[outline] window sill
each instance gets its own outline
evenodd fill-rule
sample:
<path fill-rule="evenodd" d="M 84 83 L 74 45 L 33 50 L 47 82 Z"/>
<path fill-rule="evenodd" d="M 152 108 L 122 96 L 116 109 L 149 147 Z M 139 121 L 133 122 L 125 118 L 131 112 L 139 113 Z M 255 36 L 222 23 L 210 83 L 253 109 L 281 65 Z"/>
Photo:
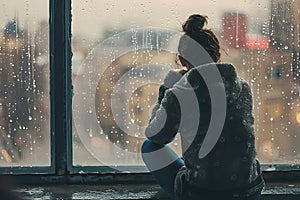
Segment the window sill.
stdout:
<path fill-rule="evenodd" d="M 160 188 L 158 185 L 154 184 L 144 183 L 146 184 L 121 184 L 87 185 L 82 184 L 60 185 L 62 184 L 54 185 L 43 185 L 19 186 L 16 191 L 25 195 L 25 199 L 168 199 L 166 195 Z M 278 199 L 293 200 L 300 200 L 300 182 L 296 183 L 267 183 L 265 188 L 262 193 L 262 200 L 266 200 L 270 199 L 274 200 Z"/>

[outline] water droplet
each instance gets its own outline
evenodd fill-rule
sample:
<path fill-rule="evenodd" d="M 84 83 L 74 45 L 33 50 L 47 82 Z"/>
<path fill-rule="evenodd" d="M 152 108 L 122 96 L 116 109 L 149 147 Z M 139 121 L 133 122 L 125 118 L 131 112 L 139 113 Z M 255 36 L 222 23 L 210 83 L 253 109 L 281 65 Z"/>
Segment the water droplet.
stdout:
<path fill-rule="evenodd" d="M 89 137 L 93 137 L 93 132 L 91 128 L 89 131 Z"/>

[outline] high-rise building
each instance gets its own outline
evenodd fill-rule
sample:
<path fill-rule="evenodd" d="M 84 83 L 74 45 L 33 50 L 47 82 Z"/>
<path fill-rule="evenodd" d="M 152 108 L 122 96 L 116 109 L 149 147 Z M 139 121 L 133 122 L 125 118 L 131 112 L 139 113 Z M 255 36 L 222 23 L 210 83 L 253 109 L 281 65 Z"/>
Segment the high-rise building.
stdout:
<path fill-rule="evenodd" d="M 288 48 L 299 52 L 300 50 L 300 0 L 271 0 L 271 11 L 270 34 L 270 38 L 273 46 L 276 46 L 287 49 Z"/>

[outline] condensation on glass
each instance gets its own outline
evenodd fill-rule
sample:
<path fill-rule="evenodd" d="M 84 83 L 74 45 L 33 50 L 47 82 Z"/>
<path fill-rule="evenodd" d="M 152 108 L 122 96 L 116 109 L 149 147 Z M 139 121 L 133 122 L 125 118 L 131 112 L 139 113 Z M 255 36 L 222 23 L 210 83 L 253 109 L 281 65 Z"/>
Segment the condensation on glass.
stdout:
<path fill-rule="evenodd" d="M 50 166 L 50 118 L 49 77 L 49 43 L 48 12 L 48 1 L 44 1 L 37 0 L 31 1 L 20 0 L 10 1 L 9 0 L 1 2 L 0 13 L 0 98 L 0 167 L 21 166 Z"/>
<path fill-rule="evenodd" d="M 143 165 L 140 155 L 140 147 L 144 137 L 143 128 L 148 122 L 151 110 L 157 99 L 158 88 L 167 70 L 178 66 L 174 64 L 176 51 L 163 47 L 177 45 L 170 36 L 166 36 L 163 31 L 176 32 L 180 35 L 181 25 L 190 14 L 199 13 L 209 16 L 209 27 L 216 32 L 222 47 L 222 62 L 229 62 L 235 65 L 240 76 L 250 84 L 253 95 L 256 143 L 258 157 L 262 163 L 269 164 L 299 164 L 300 141 L 299 137 L 300 115 L 299 77 L 300 27 L 300 0 L 295 0 L 231 1 L 212 0 L 208 1 L 126 1 L 85 1 L 73 0 L 73 81 L 75 89 L 86 84 L 86 90 L 82 91 L 82 102 L 93 99 L 93 104 L 86 106 L 76 100 L 73 106 L 73 113 L 75 117 L 73 139 L 73 165 Z M 84 111 L 94 116 L 97 125 L 93 124 L 90 120 L 76 121 L 78 112 Z M 177 138 L 171 146 L 180 153 L 180 142 Z M 121 120 L 116 110 L 123 110 L 127 117 Z M 124 48 L 132 50 L 120 55 Z M 166 70 L 155 71 L 155 67 L 162 69 L 163 64 Z M 146 49 L 136 48 L 147 43 Z M 151 82 L 156 73 L 156 85 Z M 105 70 L 98 71 L 99 66 L 104 66 Z M 166 45 L 160 45 L 158 41 L 163 41 Z M 129 87 L 119 87 L 125 83 Z M 77 84 L 80 78 L 83 84 Z M 154 72 L 146 74 L 146 70 Z M 130 156 L 123 152 L 131 152 Z M 125 32 L 128 37 L 123 37 Z"/>

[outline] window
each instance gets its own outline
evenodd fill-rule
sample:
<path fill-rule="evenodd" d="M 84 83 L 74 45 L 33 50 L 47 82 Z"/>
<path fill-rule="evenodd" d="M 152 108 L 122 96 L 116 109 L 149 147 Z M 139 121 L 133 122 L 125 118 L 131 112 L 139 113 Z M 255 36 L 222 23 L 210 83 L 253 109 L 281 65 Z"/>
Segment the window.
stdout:
<path fill-rule="evenodd" d="M 90 51 L 82 61 L 82 74 L 73 79 L 75 95 L 73 107 L 75 112 L 89 113 L 93 116 L 89 119 L 76 121 L 76 113 L 73 117 L 75 121 L 74 131 L 74 159 L 77 165 L 102 165 L 106 163 L 119 166 L 138 165 L 143 165 L 139 152 L 140 146 L 143 139 L 143 128 L 148 121 L 150 108 L 154 105 L 157 93 L 157 89 L 168 68 L 176 68 L 172 60 L 176 51 L 176 38 L 179 33 L 181 24 L 190 13 L 205 13 L 210 17 L 209 26 L 218 33 L 223 48 L 228 54 L 222 52 L 222 61 L 234 63 L 241 76 L 250 83 L 254 97 L 254 110 L 256 118 L 255 131 L 256 129 L 258 155 L 263 163 L 270 164 L 298 163 L 298 134 L 294 111 L 299 107 L 299 97 L 290 93 L 299 78 L 294 76 L 297 65 L 293 61 L 294 51 L 300 48 L 293 42 L 299 35 L 295 28 L 298 19 L 296 2 L 292 1 L 259 1 L 238 3 L 236 10 L 221 1 L 194 3 L 175 1 L 156 2 L 140 1 L 125 1 L 119 2 L 111 0 L 105 3 L 73 1 L 73 35 L 76 39 L 76 50 L 83 52 Z M 83 108 L 82 101 L 76 101 L 76 94 L 80 99 L 80 88 L 86 84 L 84 91 L 87 95 L 83 98 L 86 103 L 88 98 L 92 98 L 91 103 Z M 102 154 L 102 149 L 110 149 L 112 155 Z M 97 117 L 98 123 L 91 125 L 91 119 Z M 173 144 L 175 149 L 179 146 L 180 141 L 176 140 Z M 88 22 L 84 19 L 95 19 Z M 161 68 L 157 72 L 154 68 Z M 91 110 L 91 106 L 96 108 Z"/>
<path fill-rule="evenodd" d="M 300 139 L 299 132 L 300 121 L 299 72 L 299 16 L 300 2 L 291 0 L 275 0 L 232 2 L 224 1 L 146 1 L 142 0 L 124 1 L 109 0 L 105 1 L 56 0 L 10 1 L 6 0 L 1 8 L 0 67 L 0 167 L 3 173 L 16 172 L 28 173 L 35 172 L 62 175 L 95 172 L 146 172 L 140 153 L 140 148 L 144 138 L 144 131 L 157 98 L 158 88 L 168 70 L 180 67 L 175 63 L 177 43 L 180 34 L 180 26 L 189 14 L 201 13 L 209 16 L 209 25 L 217 34 L 222 46 L 222 62 L 230 62 L 235 65 L 240 76 L 250 84 L 253 95 L 256 141 L 258 157 L 266 169 L 273 164 L 280 169 L 290 169 L 299 164 Z M 176 138 L 171 145 L 180 154 L 180 139 Z M 70 21 L 70 12 L 72 12 L 72 24 Z M 233 2 L 236 6 L 232 9 Z"/>
<path fill-rule="evenodd" d="M 0 146 L 1 150 L 0 159 L 0 167 L 25 166 L 50 166 L 50 107 L 49 84 L 49 42 L 48 7 L 48 1 L 30 1 L 5 1 L 0 9 L 1 13 L 0 28 L 1 26 L 0 49 L 0 105 L 1 109 L 0 136 Z"/>

